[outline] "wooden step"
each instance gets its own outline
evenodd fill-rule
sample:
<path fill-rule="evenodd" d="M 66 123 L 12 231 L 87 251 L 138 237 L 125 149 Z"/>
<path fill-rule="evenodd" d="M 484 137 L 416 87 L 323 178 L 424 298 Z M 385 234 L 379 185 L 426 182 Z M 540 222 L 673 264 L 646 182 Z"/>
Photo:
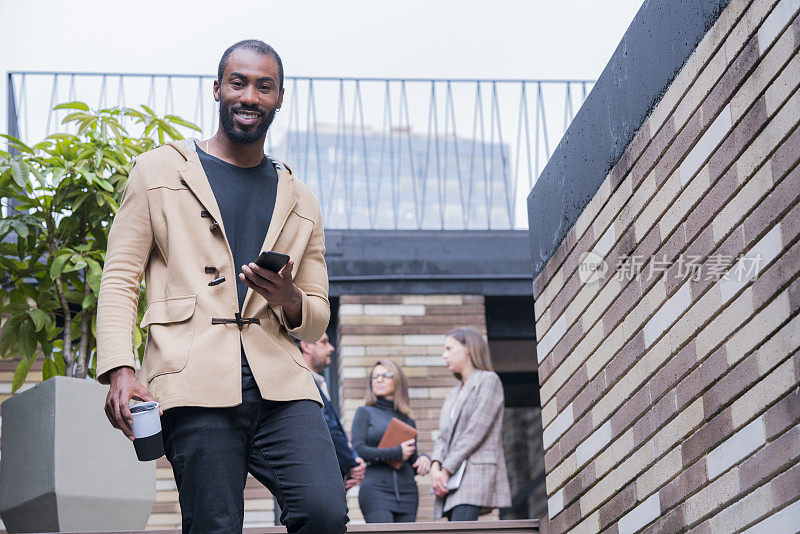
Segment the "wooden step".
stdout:
<path fill-rule="evenodd" d="M 367 534 L 376 534 L 389 532 L 399 534 L 406 533 L 421 534 L 451 532 L 456 532 L 460 534 L 530 534 L 539 533 L 538 520 L 532 519 L 528 520 L 522 520 L 462 522 L 427 522 L 387 524 L 354 524 L 348 526 L 347 532 Z M 243 534 L 286 534 L 286 527 L 253 527 L 243 529 Z M 181 534 L 181 530 L 122 531 L 91 534 Z M 91 533 L 71 533 L 75 534 L 89 534 Z"/>

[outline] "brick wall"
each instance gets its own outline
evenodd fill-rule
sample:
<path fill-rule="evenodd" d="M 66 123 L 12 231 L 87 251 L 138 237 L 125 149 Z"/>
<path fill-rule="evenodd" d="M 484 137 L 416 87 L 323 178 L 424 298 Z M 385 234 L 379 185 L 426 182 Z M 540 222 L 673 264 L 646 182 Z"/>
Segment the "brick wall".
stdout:
<path fill-rule="evenodd" d="M 342 422 L 349 434 L 355 410 L 363 404 L 369 370 L 378 359 L 391 359 L 401 366 L 409 379 L 411 403 L 419 432 L 417 440 L 418 451 L 431 454 L 438 427 L 438 420 L 443 399 L 456 383 L 441 357 L 445 335 L 453 328 L 459 326 L 471 326 L 486 334 L 484 301 L 482 296 L 442 295 L 349 295 L 340 297 L 339 318 L 339 350 Z M 434 497 L 430 494 L 430 476 L 417 477 L 420 499 L 417 520 L 432 521 Z M 347 496 L 351 519 L 355 522 L 364 522 L 358 505 L 357 488 L 353 488 Z"/>
<path fill-rule="evenodd" d="M 800 279 L 800 204 L 800 128 L 800 23 L 797 0 L 732 1 L 694 51 L 534 283 L 535 308 L 550 526 L 552 532 L 670 532 L 693 529 L 703 532 L 732 532 L 751 525 L 762 529 L 800 524 L 800 425 L 800 354 Z M 578 275 L 588 251 L 605 260 L 609 270 L 597 281 Z"/>

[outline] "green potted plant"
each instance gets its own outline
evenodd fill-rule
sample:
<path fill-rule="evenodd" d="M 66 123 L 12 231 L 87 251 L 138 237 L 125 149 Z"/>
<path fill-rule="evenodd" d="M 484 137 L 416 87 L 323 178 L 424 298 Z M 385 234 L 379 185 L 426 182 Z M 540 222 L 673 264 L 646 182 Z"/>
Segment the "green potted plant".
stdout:
<path fill-rule="evenodd" d="M 42 383 L 7 400 L 2 407 L 3 422 L 0 479 L 0 514 L 9 532 L 143 529 L 155 500 L 155 464 L 137 462 L 131 443 L 106 421 L 103 408 L 107 388 L 95 382 L 97 301 L 109 230 L 135 157 L 170 139 L 183 138 L 177 127 L 199 128 L 175 116 L 160 117 L 150 109 L 111 108 L 92 111 L 85 103 L 73 102 L 55 107 L 72 111 L 63 122 L 74 127 L 74 133 L 55 134 L 32 146 L 4 134 L 10 151 L 0 151 L 0 198 L 4 211 L 0 224 L 0 357 L 19 359 L 13 378 L 12 392 L 19 390 L 36 359 L 43 358 Z M 141 359 L 145 333 L 136 323 L 133 341 Z M 122 122 L 130 122 L 140 135 L 131 135 Z M 139 319 L 145 309 L 145 293 L 141 293 Z"/>

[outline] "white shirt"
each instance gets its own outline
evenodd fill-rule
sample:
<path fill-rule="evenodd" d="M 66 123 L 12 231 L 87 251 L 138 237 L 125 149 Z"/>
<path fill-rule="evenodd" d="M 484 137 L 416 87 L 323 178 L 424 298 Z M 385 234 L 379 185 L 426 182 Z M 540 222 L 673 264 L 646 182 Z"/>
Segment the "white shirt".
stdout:
<path fill-rule="evenodd" d="M 315 381 L 322 392 L 325 396 L 328 401 L 330 401 L 330 397 L 325 379 L 322 375 L 317 373 L 313 371 L 310 371 Z"/>

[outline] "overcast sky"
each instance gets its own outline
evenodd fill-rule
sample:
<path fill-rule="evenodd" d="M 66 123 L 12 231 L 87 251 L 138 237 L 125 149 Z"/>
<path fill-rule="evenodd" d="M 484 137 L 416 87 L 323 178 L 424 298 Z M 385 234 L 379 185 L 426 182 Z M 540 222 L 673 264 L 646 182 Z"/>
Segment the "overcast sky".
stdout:
<path fill-rule="evenodd" d="M 243 38 L 260 38 L 272 44 L 283 58 L 287 75 L 485 78 L 596 78 L 604 67 L 641 4 L 641 0 L 405 0 L 401 2 L 374 0 L 328 1 L 318 0 L 242 0 L 234 2 L 199 0 L 139 0 L 135 2 L 100 0 L 0 0 L 0 71 L 19 70 L 191 73 L 213 73 L 222 52 L 230 44 Z M 6 82 L 2 84 L 2 132 L 6 125 Z"/>

